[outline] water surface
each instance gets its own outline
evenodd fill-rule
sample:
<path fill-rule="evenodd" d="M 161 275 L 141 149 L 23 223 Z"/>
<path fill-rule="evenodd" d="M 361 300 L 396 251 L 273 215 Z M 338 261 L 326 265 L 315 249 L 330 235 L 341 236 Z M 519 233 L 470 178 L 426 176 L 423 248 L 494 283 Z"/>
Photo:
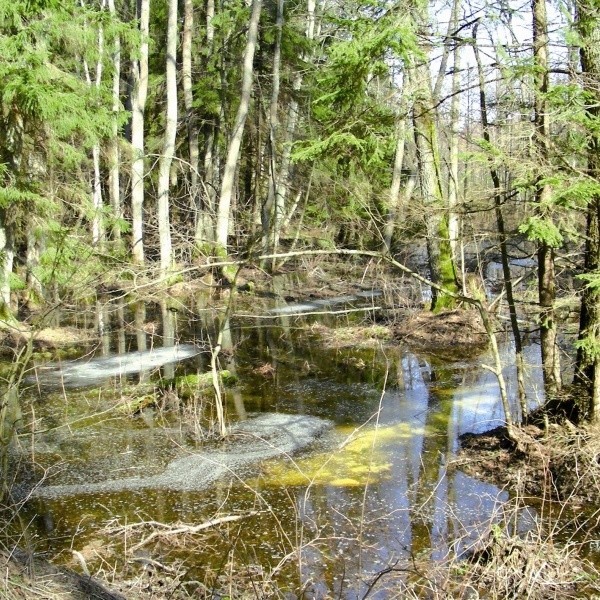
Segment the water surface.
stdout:
<path fill-rule="evenodd" d="M 60 366 L 37 364 L 37 382 L 28 389 L 38 430 L 34 440 L 23 438 L 24 445 L 34 449 L 36 462 L 47 471 L 43 486 L 74 485 L 67 495 L 35 499 L 30 506 L 38 547 L 69 562 L 73 550 L 82 551 L 99 540 L 121 547 L 123 538 L 102 538 L 107 522 L 129 523 L 145 520 L 199 524 L 217 515 L 252 514 L 192 553 L 164 547 L 160 560 L 183 559 L 191 577 L 208 582 L 209 574 L 231 562 L 233 569 L 254 569 L 295 593 L 304 589 L 307 598 L 361 598 L 379 572 L 393 565 L 409 564 L 416 556 L 439 560 L 451 552 L 460 556 L 496 518 L 507 493 L 455 470 L 449 475 L 446 468 L 462 433 L 486 431 L 505 422 L 494 375 L 481 366 L 492 359 L 484 355 L 442 364 L 393 344 L 335 348 L 314 323 L 343 328 L 380 318 L 383 300 L 377 293 L 301 302 L 291 306 L 280 298 L 256 300 L 227 316 L 218 302 L 202 297 L 195 306 L 126 306 L 111 301 L 99 307 L 104 334 L 94 357 Z M 331 423 L 304 449 L 255 462 L 215 477 L 210 486 L 144 486 L 134 490 L 102 489 L 97 482 L 160 476 L 184 454 L 219 451 L 206 426 L 207 415 L 213 415 L 208 396 L 185 400 L 166 397 L 164 406 L 146 408 L 134 415 L 119 412 L 118 406 L 135 395 L 150 394 L 177 376 L 207 372 L 218 329 L 222 329 L 220 366 L 237 375 L 240 384 L 225 390 L 227 419 L 231 422 L 250 420 L 264 413 L 304 415 Z M 537 346 L 527 346 L 529 396 L 534 403 L 540 397 Z M 507 380 L 512 381 L 509 341 L 503 341 Z M 384 577 L 370 597 L 387 598 L 390 594 Z M 92 484 L 87 493 L 77 493 L 77 486 Z M 45 384 L 66 382 L 53 389 Z M 345 306 L 354 312 L 339 315 Z"/>

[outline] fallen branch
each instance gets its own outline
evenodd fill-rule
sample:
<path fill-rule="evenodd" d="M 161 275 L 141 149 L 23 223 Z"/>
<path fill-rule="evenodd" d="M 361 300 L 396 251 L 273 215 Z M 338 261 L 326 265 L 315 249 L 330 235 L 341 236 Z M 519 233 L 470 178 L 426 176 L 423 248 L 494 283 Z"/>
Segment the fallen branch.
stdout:
<path fill-rule="evenodd" d="M 193 526 L 191 525 L 182 525 L 160 531 L 155 531 L 130 548 L 130 552 L 133 552 L 144 546 L 156 538 L 184 534 L 194 534 L 212 527 L 226 523 L 234 522 L 258 514 L 258 511 L 253 511 L 242 515 L 230 515 L 209 520 L 201 524 Z M 160 527 L 165 527 L 162 523 Z"/>

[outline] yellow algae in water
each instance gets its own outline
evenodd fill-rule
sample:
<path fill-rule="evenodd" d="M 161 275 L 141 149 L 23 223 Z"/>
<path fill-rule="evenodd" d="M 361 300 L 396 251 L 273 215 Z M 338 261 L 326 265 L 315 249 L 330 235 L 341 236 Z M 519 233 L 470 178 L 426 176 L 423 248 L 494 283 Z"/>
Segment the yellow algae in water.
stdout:
<path fill-rule="evenodd" d="M 263 484 L 270 485 L 287 486 L 316 484 L 346 487 L 361 486 L 376 479 L 382 479 L 390 473 L 391 465 L 386 448 L 398 443 L 417 434 L 422 435 L 423 431 L 412 427 L 407 423 L 400 423 L 392 426 L 376 427 L 357 429 L 339 428 L 338 432 L 347 435 L 338 448 L 318 453 L 292 461 L 281 459 L 269 462 L 264 466 L 261 480 Z"/>

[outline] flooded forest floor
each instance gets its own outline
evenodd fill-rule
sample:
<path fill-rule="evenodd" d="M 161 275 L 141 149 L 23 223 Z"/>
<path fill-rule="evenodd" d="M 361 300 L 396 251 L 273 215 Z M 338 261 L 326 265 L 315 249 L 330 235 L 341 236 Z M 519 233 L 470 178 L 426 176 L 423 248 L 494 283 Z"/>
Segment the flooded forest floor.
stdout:
<path fill-rule="evenodd" d="M 415 552 L 407 563 L 392 559 L 362 586 L 360 594 L 334 595 L 341 598 L 536 598 L 591 598 L 600 593 L 600 505 L 600 430 L 564 422 L 522 426 L 517 431 L 517 443 L 508 440 L 504 428 L 460 435 L 458 446 L 442 467 L 449 473 L 459 472 L 499 487 L 507 497 L 501 519 L 495 521 L 474 541 L 437 553 Z M 152 536 L 156 537 L 155 555 L 142 550 L 119 570 L 110 566 L 111 557 L 99 547 L 86 547 L 89 554 L 102 557 L 101 569 L 87 573 L 86 554 L 73 551 L 73 564 L 54 568 L 40 558 L 32 559 L 8 544 L 0 558 L 3 574 L 0 580 L 0 595 L 8 600 L 39 598 L 95 598 L 103 600 L 266 598 L 328 600 L 332 593 L 315 588 L 294 593 L 280 589 L 272 575 L 256 566 L 243 570 L 226 561 L 215 576 L 218 586 L 210 588 L 199 584 L 191 593 L 185 559 L 168 564 L 154 557 L 174 548 L 186 552 L 204 551 L 220 537 L 234 544 L 235 531 L 224 521 L 206 527 L 206 537 L 200 538 L 186 526 L 175 524 L 167 533 L 165 524 L 156 523 L 143 530 L 127 529 L 128 544 L 142 548 Z M 391 280 L 388 272 L 379 271 L 370 277 L 370 286 L 381 288 L 384 312 L 337 327 L 316 320 L 309 326 L 323 348 L 336 351 L 404 345 L 437 361 L 465 361 L 487 348 L 486 334 L 475 311 L 459 309 L 434 315 L 424 310 L 419 290 L 408 293 L 406 284 Z M 353 280 L 345 270 L 324 274 L 317 270 L 298 290 L 291 287 L 277 293 L 289 303 L 321 301 L 355 293 L 364 286 L 347 285 L 362 278 L 358 270 Z M 35 351 L 68 358 L 75 347 L 93 342 L 94 328 L 67 327 L 45 328 L 35 336 Z M 239 311 L 243 313 L 253 306 L 254 298 L 270 294 L 265 276 L 249 271 L 239 281 L 240 292 L 226 290 L 223 299 L 233 292 L 240 295 Z M 2 333 L 4 347 L 14 347 L 26 342 L 30 332 L 27 327 Z M 179 284 L 170 290 L 170 298 L 177 303 L 190 293 L 192 284 Z M 359 371 L 367 368 L 361 353 L 344 357 L 346 367 Z M 269 381 L 271 366 L 266 363 L 255 366 L 253 374 Z M 536 511 L 535 527 L 522 528 L 523 512 Z M 143 566 L 143 573 L 133 577 L 131 563 Z M 5 510 L 7 520 L 18 520 L 11 508 Z M 204 291 L 210 285 L 194 283 Z M 124 526 L 112 524 L 120 534 Z M 305 359 L 306 369 L 316 368 Z M 151 301 L 158 292 L 148 292 Z"/>

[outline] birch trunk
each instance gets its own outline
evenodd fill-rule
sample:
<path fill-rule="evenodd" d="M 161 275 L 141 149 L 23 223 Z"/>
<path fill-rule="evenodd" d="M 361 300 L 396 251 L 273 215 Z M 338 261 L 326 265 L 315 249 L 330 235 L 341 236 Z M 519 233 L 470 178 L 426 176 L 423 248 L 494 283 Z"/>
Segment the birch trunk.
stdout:
<path fill-rule="evenodd" d="M 139 13 L 141 41 L 139 49 L 139 57 L 132 59 L 132 70 L 133 88 L 131 98 L 132 109 L 131 130 L 131 140 L 133 156 L 131 170 L 131 201 L 132 223 L 132 257 L 134 264 L 144 265 L 143 222 L 144 188 L 144 176 L 145 172 L 144 163 L 145 152 L 144 117 L 148 86 L 149 21 L 150 5 L 150 0 L 140 0 Z"/>
<path fill-rule="evenodd" d="M 258 26 L 262 4 L 262 0 L 253 0 L 246 47 L 244 53 L 240 101 L 231 138 L 228 149 L 219 198 L 217 215 L 216 236 L 216 248 L 218 256 L 227 256 L 228 250 L 228 235 L 230 223 L 230 210 L 232 201 L 235 178 L 246 119 L 249 111 L 253 80 L 253 63 L 258 37 Z"/>
<path fill-rule="evenodd" d="M 109 201 L 112 208 L 114 223 L 112 230 L 112 236 L 113 240 L 120 240 L 121 236 L 121 231 L 120 222 L 123 217 L 122 210 L 120 184 L 120 159 L 119 144 L 118 115 L 121 109 L 120 96 L 121 54 L 121 48 L 120 39 L 117 35 L 114 42 L 113 51 L 112 107 L 113 119 L 111 127 L 111 137 L 108 144 L 108 185 Z M 108 6 L 110 14 L 115 21 L 117 17 L 114 0 L 108 0 Z"/>
<path fill-rule="evenodd" d="M 460 117 L 460 80 L 461 46 L 457 41 L 454 50 L 454 59 L 452 81 L 452 96 L 450 112 L 450 160 L 449 171 L 448 204 L 449 211 L 448 222 L 448 230 L 451 249 L 453 258 L 456 263 L 459 252 L 460 214 L 458 210 L 459 198 L 459 147 L 460 125 L 459 121 Z"/>
<path fill-rule="evenodd" d="M 96 246 L 100 245 L 104 236 L 102 212 L 103 206 L 103 200 L 101 180 L 100 151 L 100 142 L 95 142 L 92 148 L 93 176 L 92 174 L 92 203 L 93 207 L 92 224 L 92 243 Z M 101 85 L 103 66 L 104 40 L 104 32 L 101 23 L 98 29 L 98 59 L 95 68 L 95 77 L 93 81 L 87 62 L 83 61 L 84 70 L 87 83 L 90 88 L 95 87 L 98 91 Z M 102 0 L 100 9 L 104 10 L 106 1 Z M 84 1 L 81 0 L 81 6 L 85 7 Z"/>
<path fill-rule="evenodd" d="M 177 88 L 176 73 L 177 29 L 177 12 L 178 4 L 177 0 L 169 0 L 168 9 L 166 62 L 166 80 L 167 102 L 165 132 L 162 152 L 159 163 L 158 192 L 158 223 L 160 246 L 160 267 L 163 274 L 170 270 L 172 266 L 172 246 L 170 226 L 169 203 L 170 173 L 172 161 L 175 153 L 175 147 L 177 124 Z"/>
<path fill-rule="evenodd" d="M 299 116 L 299 103 L 293 96 L 288 106 L 283 149 L 280 164 L 276 195 L 276 214 L 284 215 L 281 224 L 281 230 L 285 228 L 293 216 L 295 203 L 288 211 L 286 207 L 287 197 L 290 187 L 291 169 L 291 152 Z M 316 31 L 316 0 L 307 0 L 307 22 L 305 32 L 306 37 L 310 44 L 315 39 Z M 303 78 L 302 73 L 297 73 L 293 82 L 293 90 L 295 95 L 301 90 Z M 310 61 L 310 54 L 306 53 L 302 58 L 306 62 Z"/>
<path fill-rule="evenodd" d="M 14 256 L 14 245 L 11 227 L 7 222 L 5 209 L 0 207 L 0 306 L 0 320 L 8 321 L 12 314 L 11 307 L 11 293 L 10 280 L 13 268 Z"/>
<path fill-rule="evenodd" d="M 182 85 L 188 137 L 189 166 L 190 174 L 190 201 L 195 217 L 195 222 L 197 225 L 202 209 L 202 205 L 200 197 L 199 172 L 199 146 L 198 127 L 193 105 L 192 72 L 192 41 L 194 30 L 194 13 L 193 0 L 184 0 L 184 13 L 182 43 Z"/>

